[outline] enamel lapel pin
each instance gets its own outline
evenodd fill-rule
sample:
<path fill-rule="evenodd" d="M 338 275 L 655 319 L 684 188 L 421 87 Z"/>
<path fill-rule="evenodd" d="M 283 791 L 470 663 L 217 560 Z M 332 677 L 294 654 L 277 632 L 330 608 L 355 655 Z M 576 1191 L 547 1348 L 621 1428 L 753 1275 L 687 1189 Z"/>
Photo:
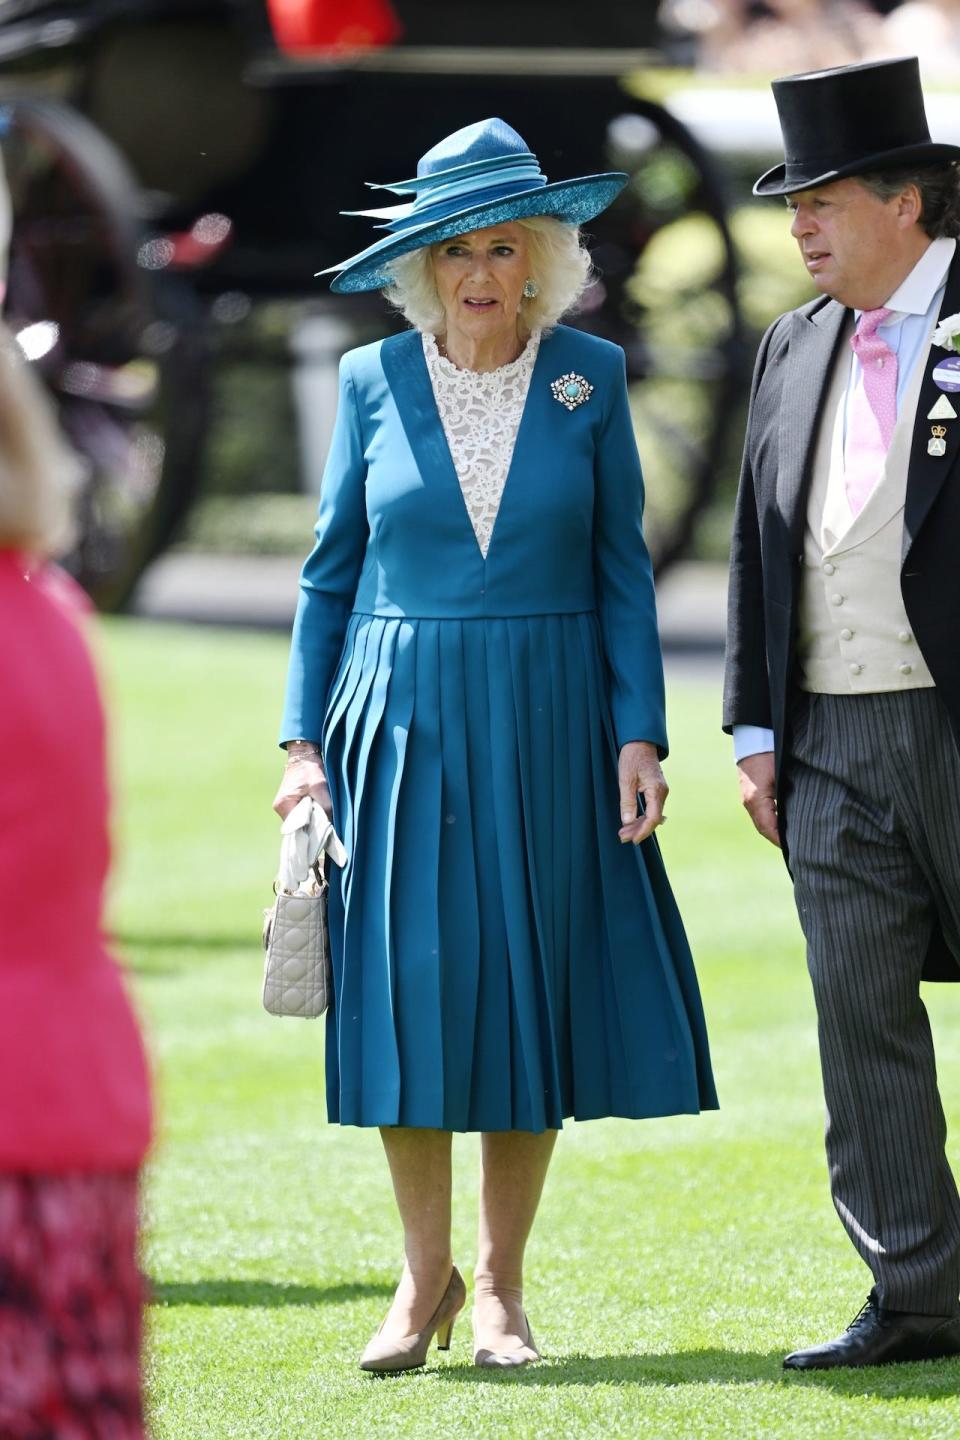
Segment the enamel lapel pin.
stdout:
<path fill-rule="evenodd" d="M 941 393 L 926 417 L 931 421 L 949 421 L 957 419 L 957 411 L 949 398 L 950 393 L 960 392 L 960 356 L 957 352 L 957 339 L 960 334 L 960 314 L 942 318 L 931 338 L 934 345 L 951 353 L 935 361 L 931 378 Z M 941 422 L 931 425 L 931 435 L 927 445 L 928 456 L 941 459 L 946 453 L 947 426 Z"/>
<path fill-rule="evenodd" d="M 936 457 L 943 457 L 946 452 L 946 427 L 942 425 L 932 425 L 932 438 L 928 441 L 927 452 L 929 456 Z"/>
<path fill-rule="evenodd" d="M 932 421 L 957 418 L 957 413 L 946 394 L 942 393 L 929 412 L 927 418 Z"/>

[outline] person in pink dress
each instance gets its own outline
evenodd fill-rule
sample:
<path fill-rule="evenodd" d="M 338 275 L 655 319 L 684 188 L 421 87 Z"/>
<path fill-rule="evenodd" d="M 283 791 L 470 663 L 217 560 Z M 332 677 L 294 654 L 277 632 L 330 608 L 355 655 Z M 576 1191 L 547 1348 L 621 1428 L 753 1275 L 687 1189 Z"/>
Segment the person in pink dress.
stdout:
<path fill-rule="evenodd" d="M 137 1256 L 139 1170 L 149 1143 L 151 1118 L 147 1071 L 138 1028 L 101 928 L 102 895 L 109 864 L 108 797 L 104 758 L 104 720 L 94 671 L 81 630 L 81 602 L 70 581 L 46 564 L 63 534 L 65 456 L 46 407 L 11 338 L 0 326 L 0 960 L 0 1435 L 5 1440 L 82 1440 L 96 1436 L 133 1440 L 143 1436 L 140 1353 L 143 1288 Z"/>

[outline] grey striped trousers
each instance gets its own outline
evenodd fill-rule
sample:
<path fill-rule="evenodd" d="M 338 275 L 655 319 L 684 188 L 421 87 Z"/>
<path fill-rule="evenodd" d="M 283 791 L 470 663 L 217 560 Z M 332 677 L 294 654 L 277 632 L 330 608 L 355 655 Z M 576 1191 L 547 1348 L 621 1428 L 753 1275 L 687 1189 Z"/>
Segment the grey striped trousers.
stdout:
<path fill-rule="evenodd" d="M 938 1090 L 930 1026 L 918 989 L 931 928 L 938 922 L 953 953 L 960 957 L 960 755 L 935 688 L 863 695 L 808 695 L 801 702 L 787 763 L 783 810 L 794 889 L 816 1001 L 827 1116 L 826 1142 L 833 1200 L 848 1235 L 873 1274 L 879 1302 L 890 1309 L 932 1314 L 956 1312 L 960 1290 L 960 1198 L 945 1155 L 946 1127 Z"/>

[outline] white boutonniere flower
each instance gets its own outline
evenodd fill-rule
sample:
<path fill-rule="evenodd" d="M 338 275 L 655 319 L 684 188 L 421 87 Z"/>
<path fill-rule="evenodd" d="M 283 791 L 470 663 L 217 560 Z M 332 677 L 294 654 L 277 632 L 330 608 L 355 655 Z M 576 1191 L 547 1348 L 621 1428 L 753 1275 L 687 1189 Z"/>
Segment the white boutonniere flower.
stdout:
<path fill-rule="evenodd" d="M 957 338 L 960 333 L 960 312 L 943 318 L 935 329 L 932 335 L 932 343 L 951 352 L 960 353 L 957 342 Z"/>

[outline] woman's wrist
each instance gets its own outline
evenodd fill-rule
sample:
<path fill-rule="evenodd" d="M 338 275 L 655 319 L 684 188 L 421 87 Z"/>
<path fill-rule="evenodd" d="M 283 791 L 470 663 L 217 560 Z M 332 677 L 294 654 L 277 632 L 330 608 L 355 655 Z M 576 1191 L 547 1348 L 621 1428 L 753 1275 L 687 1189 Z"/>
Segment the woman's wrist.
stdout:
<path fill-rule="evenodd" d="M 312 741 L 298 739 L 286 742 L 285 747 L 287 754 L 287 763 L 302 759 L 320 759 L 320 750 L 318 745 Z"/>

